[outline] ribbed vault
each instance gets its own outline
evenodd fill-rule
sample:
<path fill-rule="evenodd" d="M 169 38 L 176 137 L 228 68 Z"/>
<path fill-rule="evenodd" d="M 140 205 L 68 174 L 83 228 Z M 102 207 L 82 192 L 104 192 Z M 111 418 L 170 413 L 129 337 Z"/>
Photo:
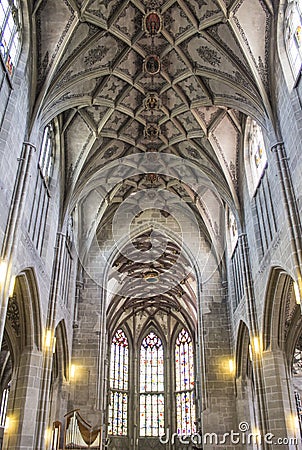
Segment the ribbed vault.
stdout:
<path fill-rule="evenodd" d="M 183 249 L 174 241 L 170 240 L 161 232 L 155 229 L 149 229 L 135 237 L 123 247 L 115 259 L 109 273 L 108 282 L 110 286 L 111 294 L 107 311 L 107 317 L 108 327 L 114 330 L 116 325 L 127 321 L 134 315 L 144 314 L 144 311 L 149 311 L 149 315 L 155 318 L 157 314 L 167 314 L 184 324 L 188 324 L 192 330 L 196 329 L 197 323 L 197 307 L 196 278 L 194 268 L 184 253 Z"/>
<path fill-rule="evenodd" d="M 153 189 L 166 191 L 187 205 L 188 209 L 199 225 L 201 232 L 215 249 L 219 261 L 224 250 L 225 220 L 224 207 L 228 205 L 240 223 L 240 184 L 243 166 L 243 136 L 246 116 L 251 116 L 264 125 L 267 119 L 273 121 L 270 84 L 271 35 L 274 7 L 270 0 L 194 0 L 187 2 L 180 0 L 126 0 L 121 2 L 112 0 L 41 0 L 36 2 L 33 14 L 36 26 L 37 57 L 35 61 L 37 89 L 33 104 L 33 123 L 39 116 L 44 124 L 58 116 L 61 124 L 61 142 L 64 148 L 64 201 L 63 216 L 77 209 L 76 218 L 79 240 L 85 243 L 82 255 L 86 253 L 98 227 L 113 220 L 119 209 L 138 193 Z M 151 10 L 158 19 L 157 29 L 148 28 L 146 18 Z M 171 162 L 172 157 L 176 158 L 181 169 Z"/>

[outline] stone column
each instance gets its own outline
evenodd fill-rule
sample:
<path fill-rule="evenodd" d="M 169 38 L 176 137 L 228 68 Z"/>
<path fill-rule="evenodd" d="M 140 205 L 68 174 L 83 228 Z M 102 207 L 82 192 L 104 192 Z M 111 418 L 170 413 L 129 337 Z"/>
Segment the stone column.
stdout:
<path fill-rule="evenodd" d="M 254 287 L 251 273 L 248 242 L 246 234 L 241 234 L 238 238 L 238 242 L 240 253 L 242 273 L 246 302 L 247 312 L 249 322 L 249 326 L 253 359 L 252 363 L 255 379 L 255 386 L 257 398 L 257 405 L 258 409 L 257 414 L 259 418 L 259 431 L 261 435 L 265 435 L 268 431 L 267 408 L 266 400 L 264 390 L 264 382 L 261 347 L 262 343 L 259 334 L 259 328 L 255 302 Z M 270 448 L 265 442 L 261 445 L 263 449 Z M 255 338 L 258 342 L 259 347 L 257 350 Z"/>
<path fill-rule="evenodd" d="M 4 279 L 0 281 L 0 348 L 4 330 L 6 315 L 8 294 L 10 285 L 11 272 L 14 250 L 17 245 L 21 219 L 23 215 L 24 205 L 28 186 L 29 172 L 32 150 L 36 148 L 31 143 L 24 143 L 19 161 L 11 203 L 2 246 L 0 260 L 5 262 L 7 266 L 6 274 Z"/>
<path fill-rule="evenodd" d="M 301 440 L 298 435 L 299 431 L 295 420 L 296 412 L 292 410 L 292 405 L 295 403 L 291 401 L 291 387 L 286 368 L 284 353 L 278 349 L 264 351 L 262 357 L 262 361 L 264 380 L 264 388 L 266 397 L 268 424 L 269 425 L 268 432 L 272 434 L 274 442 L 279 438 L 281 439 L 288 438 L 289 440 L 288 444 L 278 445 L 278 448 L 285 449 L 291 449 L 302 448 L 298 444 Z M 297 438 L 297 444 L 294 442 Z"/>
<path fill-rule="evenodd" d="M 51 344 L 47 348 L 44 344 L 42 375 L 42 380 L 39 399 L 37 403 L 39 405 L 38 410 L 36 433 L 36 443 L 35 450 L 45 449 L 45 433 L 48 419 L 49 403 L 49 397 L 51 376 L 53 356 L 53 343 L 56 313 L 60 280 L 64 253 L 65 237 L 62 233 L 57 233 L 57 239 L 55 249 L 51 287 L 48 306 L 48 312 L 46 324 L 46 330 L 51 334 Z"/>
<path fill-rule="evenodd" d="M 284 202 L 284 205 L 288 221 L 290 235 L 291 237 L 291 244 L 293 248 L 293 253 L 296 275 L 300 293 L 300 299 L 302 299 L 302 278 L 301 274 L 302 260 L 302 243 L 301 245 L 302 230 L 300 217 L 298 212 L 296 196 L 294 191 L 285 148 L 283 142 L 280 142 L 271 147 L 276 157 L 279 177 L 281 185 Z"/>
<path fill-rule="evenodd" d="M 19 449 L 26 450 L 36 449 L 35 442 L 35 430 L 38 417 L 36 406 L 37 404 L 40 390 L 42 353 L 40 351 L 26 347 L 21 354 L 19 365 L 13 376 L 11 393 L 9 398 L 8 411 L 8 416 L 10 420 L 8 429 L 5 434 L 3 450 Z M 13 411 L 12 415 L 9 411 Z"/>

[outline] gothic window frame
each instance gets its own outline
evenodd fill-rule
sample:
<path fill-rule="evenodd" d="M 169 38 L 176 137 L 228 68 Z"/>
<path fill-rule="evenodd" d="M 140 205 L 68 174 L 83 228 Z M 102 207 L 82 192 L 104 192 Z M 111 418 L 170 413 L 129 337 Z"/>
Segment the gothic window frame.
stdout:
<path fill-rule="evenodd" d="M 107 431 L 109 436 L 124 437 L 128 436 L 129 432 L 129 399 L 130 395 L 129 388 L 129 379 L 131 363 L 131 348 L 129 336 L 126 330 L 122 327 L 118 327 L 115 331 L 111 339 L 110 348 L 109 378 L 108 383 L 109 392 L 108 419 L 108 429 Z M 123 333 L 127 341 L 127 370 L 123 372 L 122 387 L 115 385 L 121 381 L 119 380 L 112 378 L 112 369 L 114 377 L 115 376 L 118 364 L 115 359 L 117 346 L 114 347 L 114 357 L 112 352 L 113 342 L 119 332 Z M 114 421 L 119 422 L 120 419 L 122 420 L 121 426 L 118 422 L 116 427 L 122 433 L 115 433 Z M 115 412 L 119 410 L 121 405 L 121 413 L 122 417 L 115 416 Z M 121 351 L 119 351 L 119 361 L 121 361 Z M 125 381 L 125 373 L 127 373 L 127 378 Z M 125 419 L 126 424 L 122 423 Z M 124 407 L 126 404 L 126 413 Z M 113 380 L 113 386 L 111 382 Z"/>
<path fill-rule="evenodd" d="M 238 230 L 238 226 L 236 218 L 234 214 L 230 208 L 228 207 L 226 211 L 227 230 L 228 236 L 227 235 L 228 249 L 228 253 L 231 258 L 237 246 L 238 238 L 239 235 Z"/>
<path fill-rule="evenodd" d="M 54 122 L 49 122 L 43 130 L 37 165 L 37 170 L 36 179 L 32 202 L 31 212 L 28 225 L 28 231 L 33 243 L 41 256 L 43 251 L 47 225 L 47 220 L 51 196 L 50 189 L 50 185 L 52 178 L 54 169 L 55 161 L 56 144 L 55 137 L 57 129 Z"/>
<path fill-rule="evenodd" d="M 22 39 L 21 12 L 19 2 L 16 0 L 2 0 L 0 3 L 0 48 L 1 58 L 8 73 L 12 77 L 15 71 L 21 51 Z"/>
<path fill-rule="evenodd" d="M 190 332 L 186 327 L 182 326 L 183 327 L 177 327 L 174 339 L 172 341 L 172 351 L 174 364 L 173 365 L 173 380 L 175 412 L 175 431 L 178 436 L 187 436 L 191 434 L 195 434 L 197 431 L 196 423 L 197 419 L 196 412 L 196 386 L 195 382 L 196 378 L 195 353 L 194 340 Z M 193 386 L 189 389 L 184 389 L 184 383 L 179 390 L 177 383 L 177 379 L 179 375 L 177 375 L 177 360 L 176 347 L 178 346 L 177 342 L 182 332 L 186 333 L 190 340 L 189 344 L 191 344 L 192 358 L 191 362 L 188 363 L 191 367 L 192 372 L 193 382 L 191 377 L 188 381 L 189 385 L 193 383 Z M 183 427 L 184 417 L 181 409 L 180 413 L 182 426 L 182 429 L 180 429 L 178 420 L 179 414 L 179 407 L 182 408 L 182 402 L 178 402 L 177 397 L 181 398 L 181 394 L 185 394 L 185 398 L 189 393 L 190 397 L 190 410 L 189 415 L 191 415 L 190 422 L 191 430 L 187 427 L 188 422 L 185 420 L 186 424 L 185 431 Z M 178 363 L 178 370 L 179 368 L 179 361 Z"/>
<path fill-rule="evenodd" d="M 158 323 L 151 321 L 144 326 L 140 331 L 139 336 L 135 337 L 126 324 L 119 324 L 109 336 L 108 345 L 108 374 L 106 419 L 107 425 L 107 433 L 108 439 L 121 439 L 138 439 L 143 442 L 149 439 L 157 440 L 166 433 L 167 424 L 171 423 L 174 432 L 177 432 L 176 405 L 176 374 L 174 358 L 175 356 L 175 343 L 180 331 L 184 328 L 192 340 L 193 356 L 193 375 L 194 387 L 189 391 L 193 393 L 195 410 L 193 421 L 196 428 L 197 413 L 196 376 L 196 358 L 195 337 L 189 326 L 179 322 L 172 327 L 167 337 L 162 331 Z M 128 373 L 129 377 L 128 396 L 128 425 L 127 434 L 112 434 L 112 428 L 113 418 L 115 414 L 110 411 L 111 393 L 110 376 L 112 363 L 111 354 L 111 342 L 113 337 L 118 329 L 122 329 L 128 339 L 129 347 Z M 159 390 L 152 389 L 149 393 L 148 386 L 143 389 L 141 376 L 145 374 L 141 369 L 141 359 L 145 356 L 141 351 L 144 340 L 150 333 L 154 333 L 161 342 L 162 353 L 160 355 L 162 362 L 163 383 Z M 160 398 L 161 417 L 158 416 L 157 406 L 155 406 L 153 419 L 154 423 L 149 423 L 151 432 L 147 432 L 147 421 L 141 422 L 141 414 L 145 412 L 145 397 L 151 393 L 157 400 L 152 403 L 152 398 L 149 404 L 152 405 L 158 404 L 158 398 Z M 153 432 L 152 426 L 160 418 L 155 427 L 156 432 Z M 135 409 L 135 417 L 129 414 Z"/>
<path fill-rule="evenodd" d="M 2 391 L 0 398 L 0 428 L 5 428 L 6 418 L 7 418 L 8 402 L 11 384 L 10 381 L 6 388 Z"/>
<path fill-rule="evenodd" d="M 287 0 L 284 19 L 284 28 L 283 33 L 286 52 L 290 67 L 292 71 L 294 78 L 297 79 L 301 73 L 302 57 L 302 0 Z"/>
<path fill-rule="evenodd" d="M 293 350 L 290 367 L 290 372 L 292 380 L 293 396 L 294 401 L 296 409 L 297 416 L 299 427 L 299 434 L 302 439 L 302 392 L 300 387 L 302 378 L 302 334 L 301 330 L 296 341 Z"/>
<path fill-rule="evenodd" d="M 41 143 L 39 159 L 38 166 L 45 183 L 48 185 L 50 181 L 53 174 L 54 167 L 55 161 L 55 147 L 54 128 L 53 124 L 49 122 L 45 127 L 43 131 L 42 141 Z"/>
<path fill-rule="evenodd" d="M 245 134 L 245 169 L 246 173 L 249 192 L 251 197 L 253 197 L 256 191 L 262 177 L 266 169 L 268 164 L 267 157 L 267 152 L 265 144 L 263 130 L 261 126 L 255 120 L 248 116 L 246 123 Z"/>
<path fill-rule="evenodd" d="M 165 362 L 166 358 L 167 350 L 165 339 L 161 335 L 158 330 L 152 327 L 146 330 L 139 341 L 138 349 L 139 361 L 140 360 L 138 377 L 139 391 L 139 438 L 146 438 L 159 437 L 165 434 L 166 412 L 166 405 L 165 384 L 167 381 L 166 366 Z M 152 333 L 161 341 L 162 353 L 162 369 L 163 385 L 162 389 L 152 390 L 142 389 L 142 382 L 141 378 L 142 372 L 142 348 L 144 340 Z M 162 427 L 159 422 L 157 427 L 150 427 L 152 432 L 151 434 L 146 433 L 148 424 L 146 418 L 144 427 L 142 427 L 142 407 L 145 407 L 145 412 L 146 414 L 147 398 L 151 395 L 151 408 L 149 405 L 149 411 L 152 417 L 151 421 L 154 425 L 154 418 L 156 411 L 163 416 L 163 423 Z M 157 396 L 158 402 L 153 401 Z M 157 388 L 159 383 L 157 378 Z M 151 375 L 152 373 L 152 365 L 151 367 Z M 143 397 L 146 401 L 142 401 Z M 142 433 L 142 429 L 144 429 L 144 433 Z M 147 374 L 145 373 L 145 379 Z"/>

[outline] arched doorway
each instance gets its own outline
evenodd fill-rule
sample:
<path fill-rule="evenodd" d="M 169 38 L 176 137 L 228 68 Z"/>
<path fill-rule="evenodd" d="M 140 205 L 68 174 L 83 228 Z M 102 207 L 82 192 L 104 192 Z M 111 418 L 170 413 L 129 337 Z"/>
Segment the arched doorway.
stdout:
<path fill-rule="evenodd" d="M 35 446 L 35 433 L 36 421 L 32 418 L 37 418 L 39 393 L 39 374 L 36 369 L 41 365 L 42 353 L 42 339 L 40 311 L 35 277 L 31 269 L 26 269 L 16 277 L 14 291 L 8 301 L 4 338 L 1 350 L 0 357 L 5 359 L 4 371 L 1 383 L 3 409 L 3 413 L 6 417 L 6 428 L 2 445 L 2 449 L 18 448 L 23 446 L 22 442 L 30 442 L 33 447 Z"/>

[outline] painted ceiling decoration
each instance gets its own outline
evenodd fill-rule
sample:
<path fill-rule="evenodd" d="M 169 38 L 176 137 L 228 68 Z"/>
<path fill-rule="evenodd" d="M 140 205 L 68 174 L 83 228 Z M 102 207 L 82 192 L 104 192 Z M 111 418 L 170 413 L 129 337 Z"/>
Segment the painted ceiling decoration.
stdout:
<path fill-rule="evenodd" d="M 143 23 L 144 25 L 144 31 L 150 35 L 150 36 L 154 36 L 160 33 L 162 28 L 162 18 L 160 14 L 157 11 L 151 10 L 144 17 Z"/>
<path fill-rule="evenodd" d="M 240 195 L 239 184 L 244 162 L 243 138 L 245 118 L 251 116 L 264 126 L 266 116 L 273 121 L 269 67 L 274 5 L 270 0 L 131 0 L 38 0 L 33 15 L 36 24 L 37 44 L 36 74 L 37 92 L 33 113 L 33 122 L 39 114 L 44 125 L 57 116 L 61 116 L 65 174 L 65 206 L 66 214 L 77 208 L 81 239 L 88 243 L 93 232 L 112 219 L 122 202 L 135 200 L 135 194 L 149 189 L 160 188 L 175 196 L 186 204 L 220 260 L 224 245 L 225 205 L 229 206 L 240 220 Z"/>

